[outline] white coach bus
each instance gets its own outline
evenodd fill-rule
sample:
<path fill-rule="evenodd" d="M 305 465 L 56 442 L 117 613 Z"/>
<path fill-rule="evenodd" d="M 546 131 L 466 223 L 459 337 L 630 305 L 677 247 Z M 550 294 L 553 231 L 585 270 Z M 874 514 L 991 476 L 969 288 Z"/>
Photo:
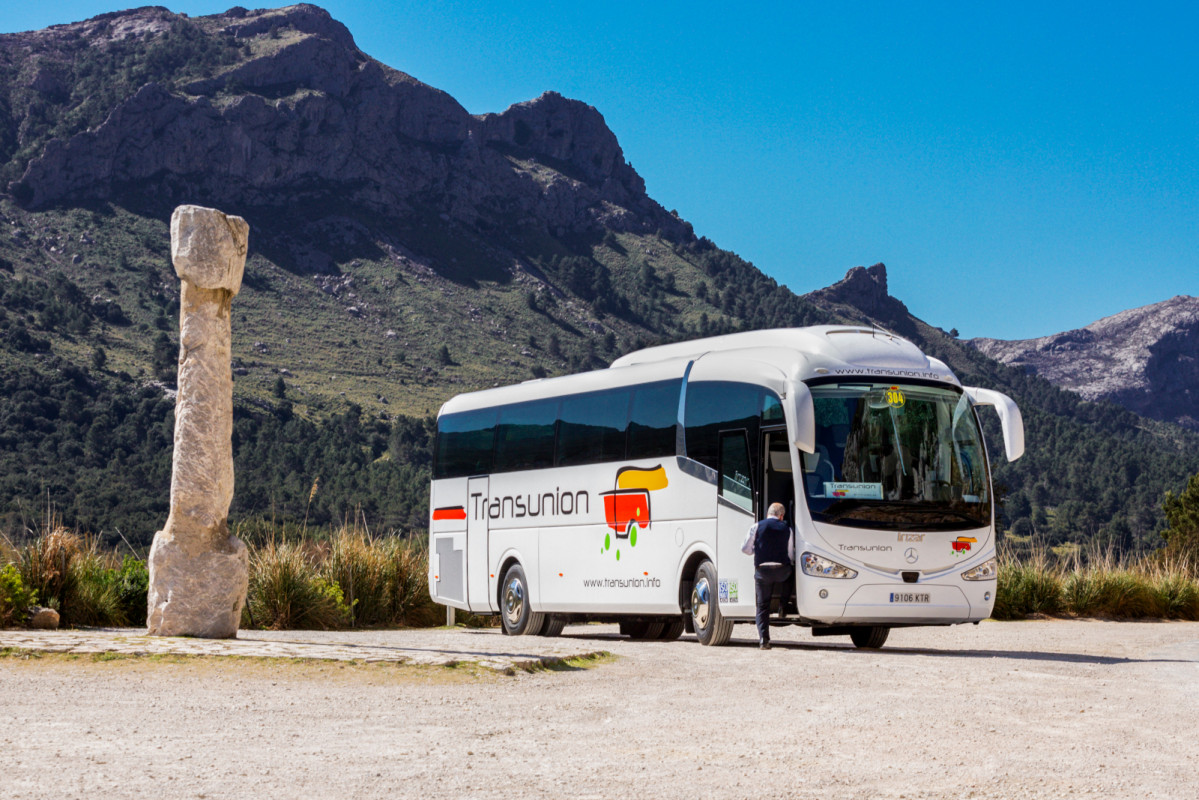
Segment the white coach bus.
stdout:
<path fill-rule="evenodd" d="M 686 628 L 708 646 L 727 642 L 735 622 L 754 622 L 754 560 L 739 550 L 748 528 L 774 502 L 784 503 L 797 538 L 794 585 L 773 600 L 772 623 L 810 626 L 815 635 L 848 635 L 858 647 L 881 647 L 891 627 L 976 622 L 991 614 L 996 588 L 994 505 L 986 450 L 974 407 L 989 405 L 997 410 L 1009 461 L 1023 453 L 1023 424 L 1016 404 L 999 392 L 962 386 L 949 368 L 908 341 L 877 329 L 827 326 L 749 332 L 650 348 L 625 355 L 607 369 L 460 395 L 445 403 L 439 414 L 430 505 L 430 593 L 437 602 L 479 614 L 499 614 L 506 634 L 557 635 L 568 621 L 619 620 L 622 632 L 635 638 L 676 639 Z"/>

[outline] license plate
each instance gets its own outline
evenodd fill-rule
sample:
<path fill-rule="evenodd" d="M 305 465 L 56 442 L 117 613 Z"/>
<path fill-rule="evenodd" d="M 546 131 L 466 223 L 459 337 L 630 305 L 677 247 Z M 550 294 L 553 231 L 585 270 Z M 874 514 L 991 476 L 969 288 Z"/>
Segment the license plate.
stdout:
<path fill-rule="evenodd" d="M 894 592 L 890 594 L 890 603 L 930 603 L 930 593 Z"/>

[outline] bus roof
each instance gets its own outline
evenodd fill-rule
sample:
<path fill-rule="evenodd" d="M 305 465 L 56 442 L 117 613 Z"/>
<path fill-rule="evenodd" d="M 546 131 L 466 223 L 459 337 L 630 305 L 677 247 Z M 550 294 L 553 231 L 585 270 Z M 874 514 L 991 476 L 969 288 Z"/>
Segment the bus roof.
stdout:
<path fill-rule="evenodd" d="M 882 329 L 840 325 L 751 331 L 652 347 L 630 353 L 614 361 L 611 368 L 681 359 L 694 360 L 710 353 L 746 352 L 767 349 L 795 351 L 798 363 L 790 370 L 787 365 L 779 365 L 799 380 L 832 375 L 936 380 L 961 386 L 945 362 L 925 355 L 914 343 Z"/>
<path fill-rule="evenodd" d="M 919 379 L 961 385 L 945 363 L 923 354 L 913 343 L 883 330 L 849 326 L 820 326 L 814 327 L 753 331 L 663 345 L 635 351 L 615 360 L 608 369 L 538 380 L 458 395 L 443 404 L 440 414 L 468 411 L 494 406 L 683 377 L 692 362 L 712 363 L 713 370 L 699 370 L 700 374 L 717 374 L 730 369 L 759 383 L 780 387 L 787 376 L 798 380 L 841 375 L 848 378 Z"/>

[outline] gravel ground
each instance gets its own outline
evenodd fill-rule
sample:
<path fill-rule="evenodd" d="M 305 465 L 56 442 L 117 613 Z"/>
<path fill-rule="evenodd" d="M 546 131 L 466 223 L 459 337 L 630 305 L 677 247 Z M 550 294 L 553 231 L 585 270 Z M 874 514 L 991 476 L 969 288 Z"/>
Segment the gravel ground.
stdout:
<path fill-rule="evenodd" d="M 777 630 L 773 651 L 758 651 L 749 626 L 738 626 L 732 646 L 705 649 L 688 636 L 673 644 L 620 641 L 612 626 L 572 626 L 553 648 L 616 654 L 586 669 L 505 674 L 494 669 L 274 659 L 158 656 L 101 660 L 94 656 L 0 657 L 0 798 L 89 797 L 405 797 L 736 798 L 747 797 L 928 798 L 1195 797 L 1199 792 L 1199 746 L 1195 718 L 1199 702 L 1199 624 L 1051 621 L 894 631 L 883 651 L 856 651 L 843 639 L 815 639 L 799 628 Z M 289 640 L 508 656 L 537 650 L 545 640 L 504 638 L 494 631 L 402 631 L 368 634 L 285 634 Z"/>

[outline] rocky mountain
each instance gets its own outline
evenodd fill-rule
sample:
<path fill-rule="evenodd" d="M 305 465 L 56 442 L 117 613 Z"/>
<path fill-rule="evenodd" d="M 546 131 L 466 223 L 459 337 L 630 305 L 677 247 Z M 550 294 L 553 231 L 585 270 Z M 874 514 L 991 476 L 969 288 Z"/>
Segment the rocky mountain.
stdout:
<path fill-rule="evenodd" d="M 451 97 L 363 54 L 345 27 L 316 6 L 300 5 L 273 11 L 231 10 L 222 15 L 190 19 L 159 8 L 144 8 L 32 33 L 0 37 L 4 65 L 10 75 L 6 140 L 15 148 L 20 175 L 8 189 L 27 208 L 45 208 L 63 200 L 110 199 L 132 191 L 159 205 L 188 199 L 238 209 L 265 205 L 287 207 L 329 198 L 394 217 L 420 209 L 448 216 L 452 223 L 478 228 L 533 226 L 560 234 L 602 230 L 661 230 L 673 238 L 691 236 L 686 226 L 647 197 L 643 181 L 625 161 L 617 140 L 594 108 L 551 92 L 497 114 L 471 116 Z M 87 80 L 106 65 L 132 56 L 158 68 L 116 89 L 93 114 L 87 114 Z M 32 122 L 41 114 L 54 123 L 49 132 Z"/>
<path fill-rule="evenodd" d="M 1049 543 L 1107 542 L 1123 547 L 1152 547 L 1164 489 L 1178 489 L 1199 466 L 1199 435 L 1058 389 L 1042 378 L 1000 363 L 914 316 L 888 292 L 885 266 L 859 267 L 828 288 L 800 298 L 653 201 L 598 109 L 551 92 L 494 114 L 471 115 L 449 96 L 359 51 L 348 29 L 313 5 L 192 17 L 146 7 L 0 39 L 0 534 L 27 528 L 33 507 L 116 541 L 146 542 L 165 516 L 179 289 L 170 261 L 167 221 L 175 204 L 200 203 L 243 216 L 252 226 L 245 279 L 233 306 L 236 492 L 233 518 L 324 525 L 357 513 L 380 529 L 418 531 L 426 517 L 430 415 L 454 393 L 535 377 L 601 367 L 622 353 L 645 345 L 740 330 L 839 322 L 876 324 L 908 337 L 952 366 L 964 381 L 1003 389 L 1021 404 L 1029 430 L 1026 458 L 994 468 L 1007 502 L 1004 518 L 1016 538 L 1036 534 Z"/>
<path fill-rule="evenodd" d="M 60 270 L 85 294 L 132 324 L 107 330 L 110 368 L 150 378 L 156 328 L 171 332 L 175 288 L 166 254 L 166 219 L 179 202 L 212 205 L 251 222 L 251 250 L 234 343 L 241 396 L 266 403 L 280 375 L 304 408 L 349 401 L 383 410 L 431 411 L 454 390 L 601 364 L 633 344 L 737 328 L 751 319 L 783 325 L 816 318 L 817 311 L 744 262 L 694 235 L 690 225 L 652 200 L 598 110 L 552 92 L 494 114 L 470 115 L 449 95 L 371 58 L 357 48 L 349 31 L 319 7 L 301 5 L 190 18 L 155 7 L 115 13 L 41 31 L 0 36 L 0 177 L 7 189 L 0 212 L 12 235 L 0 241 L 0 256 L 21 274 Z"/>
<path fill-rule="evenodd" d="M 969 340 L 969 344 L 998 361 L 1023 368 L 1088 400 L 1109 400 L 1143 416 L 1170 421 L 1199 431 L 1199 297 L 1177 296 L 1167 301 L 1125 311 L 1102 319 L 1083 328 L 1036 339 L 1011 341 L 983 338 Z"/>

